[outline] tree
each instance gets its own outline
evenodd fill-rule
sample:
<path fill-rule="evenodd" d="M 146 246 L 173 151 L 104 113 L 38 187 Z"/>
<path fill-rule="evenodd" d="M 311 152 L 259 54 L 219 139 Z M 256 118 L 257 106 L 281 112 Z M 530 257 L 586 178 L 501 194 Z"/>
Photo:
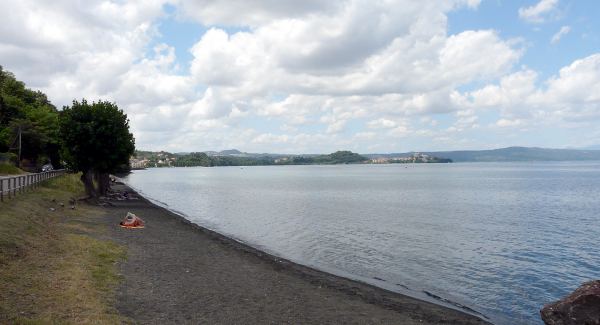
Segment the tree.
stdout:
<path fill-rule="evenodd" d="M 84 99 L 80 102 L 74 100 L 71 107 L 66 106 L 60 114 L 59 119 L 60 133 L 62 140 L 62 157 L 73 171 L 82 171 L 81 179 L 85 186 L 87 195 L 92 198 L 101 195 L 105 195 L 109 188 L 109 174 L 117 171 L 124 165 L 128 165 L 130 157 L 135 149 L 135 143 L 133 135 L 129 131 L 129 121 L 126 114 L 115 104 L 107 101 L 100 101 L 90 104 Z M 93 178 L 97 180 L 97 189 L 94 185 Z"/>
<path fill-rule="evenodd" d="M 56 165 L 60 163 L 58 152 L 59 145 L 58 126 L 58 111 L 49 101 L 46 95 L 41 92 L 28 89 L 23 82 L 17 80 L 13 74 L 4 70 L 0 65 L 0 152 L 15 150 L 16 142 L 20 133 L 22 146 L 21 158 L 27 160 L 35 165 L 43 164 L 50 160 Z"/>

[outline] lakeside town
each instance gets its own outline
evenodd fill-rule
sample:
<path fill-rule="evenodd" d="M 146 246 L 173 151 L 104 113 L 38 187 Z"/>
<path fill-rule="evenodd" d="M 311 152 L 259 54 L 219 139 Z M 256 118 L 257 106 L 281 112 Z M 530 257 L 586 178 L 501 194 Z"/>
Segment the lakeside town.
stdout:
<path fill-rule="evenodd" d="M 131 169 L 157 168 L 162 167 L 221 166 L 269 165 L 295 165 L 318 164 L 339 164 L 358 163 L 367 164 L 422 163 L 452 163 L 451 159 L 437 157 L 422 153 L 417 152 L 402 156 L 380 157 L 375 157 L 371 158 L 348 151 L 340 151 L 327 155 L 297 155 L 263 154 L 244 153 L 234 149 L 217 152 L 213 151 L 197 153 L 184 153 L 176 154 L 163 151 L 158 152 L 144 151 L 136 151 L 134 155 L 130 160 Z"/>

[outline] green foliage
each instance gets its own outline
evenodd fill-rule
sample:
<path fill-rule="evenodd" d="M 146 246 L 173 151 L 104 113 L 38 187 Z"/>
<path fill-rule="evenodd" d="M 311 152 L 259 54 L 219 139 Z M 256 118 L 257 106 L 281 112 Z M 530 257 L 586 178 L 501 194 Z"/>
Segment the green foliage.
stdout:
<path fill-rule="evenodd" d="M 273 157 L 247 157 L 225 156 L 212 156 L 211 159 L 211 166 L 252 166 L 267 165 L 271 165 L 275 164 Z"/>
<path fill-rule="evenodd" d="M 129 158 L 133 154 L 135 147 L 133 135 L 129 131 L 129 122 L 125 113 L 118 108 L 116 104 L 105 101 L 100 101 L 89 104 L 85 99 L 80 102 L 74 100 L 71 107 L 64 107 L 59 119 L 60 131 L 63 140 L 62 155 L 69 167 L 75 171 L 82 171 L 87 172 L 91 170 L 103 173 L 108 173 L 116 171 L 124 164 L 128 164 Z"/>
<path fill-rule="evenodd" d="M 317 156 L 316 160 L 324 163 L 335 164 L 359 163 L 367 160 L 367 158 L 360 155 L 356 153 L 349 151 L 338 151 L 329 155 Z"/>
<path fill-rule="evenodd" d="M 0 163 L 3 163 L 16 165 L 17 159 L 17 155 L 13 153 L 0 153 Z"/>
<path fill-rule="evenodd" d="M 118 315 L 114 307 L 115 290 L 121 278 L 116 263 L 126 258 L 125 248 L 110 241 L 102 240 L 105 236 L 102 220 L 107 212 L 87 204 L 78 204 L 76 209 L 63 208 L 59 204 L 81 195 L 84 189 L 77 174 L 67 174 L 45 182 L 36 190 L 0 204 L 0 324 L 130 324 L 128 320 Z M 54 207 L 57 211 L 51 211 L 48 207 Z"/>
<path fill-rule="evenodd" d="M 38 164 L 45 164 L 49 158 L 56 165 L 60 163 L 59 155 L 58 112 L 42 92 L 28 89 L 23 82 L 17 80 L 13 74 L 3 70 L 0 65 L 0 152 L 7 152 L 11 147 L 16 148 L 19 129 L 21 130 L 22 158 Z"/>
<path fill-rule="evenodd" d="M 356 153 L 349 151 L 338 151 L 331 154 L 326 155 L 308 156 L 294 156 L 278 164 L 298 165 L 299 164 L 347 164 L 360 163 L 364 162 L 369 159 Z"/>
<path fill-rule="evenodd" d="M 191 153 L 177 158 L 176 162 L 176 166 L 182 167 L 193 166 L 202 166 L 206 167 L 213 166 L 213 162 L 211 158 L 205 153 Z"/>
<path fill-rule="evenodd" d="M 368 160 L 367 158 L 355 153 L 348 151 L 340 151 L 326 155 L 300 156 L 293 155 L 289 156 L 280 156 L 243 154 L 237 151 L 232 155 L 227 155 L 222 152 L 218 155 L 210 156 L 203 152 L 194 152 L 187 154 L 173 154 L 161 151 L 162 152 L 137 151 L 135 156 L 139 159 L 147 159 L 149 167 L 166 167 L 170 166 L 179 167 L 184 167 L 201 166 L 205 167 L 220 166 L 252 166 L 275 165 L 293 165 L 316 164 L 339 164 L 362 163 Z"/>
<path fill-rule="evenodd" d="M 20 169 L 11 164 L 8 164 L 0 162 L 0 175 L 15 175 L 25 173 Z"/>

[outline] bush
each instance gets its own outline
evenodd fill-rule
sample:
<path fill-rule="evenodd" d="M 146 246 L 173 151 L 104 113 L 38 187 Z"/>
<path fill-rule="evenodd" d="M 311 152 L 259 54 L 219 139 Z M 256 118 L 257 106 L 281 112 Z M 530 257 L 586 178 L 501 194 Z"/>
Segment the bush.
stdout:
<path fill-rule="evenodd" d="M 1 163 L 0 164 L 0 175 L 16 175 L 21 174 L 24 172 L 22 170 L 18 168 L 11 164 Z"/>
<path fill-rule="evenodd" d="M 0 163 L 11 164 L 16 164 L 17 162 L 17 155 L 13 153 L 0 153 Z"/>

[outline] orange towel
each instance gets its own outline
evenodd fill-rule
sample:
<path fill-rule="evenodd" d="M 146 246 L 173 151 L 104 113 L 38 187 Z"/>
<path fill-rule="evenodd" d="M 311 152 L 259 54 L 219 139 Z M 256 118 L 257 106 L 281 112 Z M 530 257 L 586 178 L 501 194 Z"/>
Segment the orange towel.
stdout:
<path fill-rule="evenodd" d="M 127 216 L 125 218 L 121 223 L 120 221 L 120 226 L 124 228 L 135 229 L 144 228 L 144 221 L 140 218 L 135 215 L 135 214 L 128 212 Z"/>

